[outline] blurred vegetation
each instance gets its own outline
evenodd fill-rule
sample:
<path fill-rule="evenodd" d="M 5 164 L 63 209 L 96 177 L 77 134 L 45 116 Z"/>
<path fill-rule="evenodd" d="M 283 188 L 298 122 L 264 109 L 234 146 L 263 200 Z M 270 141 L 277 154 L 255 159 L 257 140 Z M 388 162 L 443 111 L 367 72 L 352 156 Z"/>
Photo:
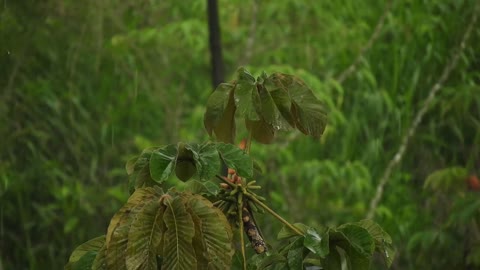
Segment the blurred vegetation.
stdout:
<path fill-rule="evenodd" d="M 211 90 L 205 1 L 141 1 L 85 0 L 7 1 L 0 6 L 0 220 L 0 269 L 61 269 L 74 247 L 104 232 L 112 215 L 128 198 L 125 162 L 148 146 L 185 141 L 203 141 L 207 139 L 202 120 L 205 102 Z M 264 169 L 265 175 L 259 179 L 272 207 L 292 220 L 309 224 L 333 225 L 365 218 L 378 181 L 428 94 L 456 50 L 474 12 L 476 0 L 395 0 L 389 13 L 385 3 L 373 0 L 309 1 L 289 0 L 267 1 L 219 0 L 226 73 L 229 81 L 238 66 L 245 65 L 256 73 L 277 71 L 294 74 L 304 79 L 329 109 L 329 124 L 320 142 L 294 133 L 278 136 L 276 143 L 268 146 L 254 145 L 252 154 Z M 480 174 L 480 27 L 477 23 L 455 67 L 418 128 L 399 167 L 393 172 L 376 213 L 376 220 L 393 238 L 398 252 L 392 269 L 480 269 L 480 192 L 467 188 L 466 176 Z M 447 174 L 438 184 L 424 184 L 428 176 L 437 170 L 450 168 L 465 171 Z M 259 215 L 264 234 L 274 236 L 280 225 Z M 364 52 L 352 74 L 340 82 L 337 77 L 354 62 L 360 51 Z M 372 46 L 364 50 L 383 14 L 385 22 Z"/>

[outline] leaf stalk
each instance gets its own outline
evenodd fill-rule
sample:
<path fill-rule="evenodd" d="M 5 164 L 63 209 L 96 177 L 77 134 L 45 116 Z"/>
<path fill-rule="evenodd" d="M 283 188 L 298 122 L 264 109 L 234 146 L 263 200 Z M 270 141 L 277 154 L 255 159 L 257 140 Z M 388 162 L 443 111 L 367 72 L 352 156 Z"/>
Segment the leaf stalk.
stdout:
<path fill-rule="evenodd" d="M 248 196 L 249 198 L 250 199 L 255 202 L 258 206 L 260 206 L 269 213 L 281 222 L 288 227 L 293 231 L 300 236 L 301 236 L 305 235 L 297 228 L 275 212 L 275 211 L 270 208 L 265 204 L 253 196 Z"/>

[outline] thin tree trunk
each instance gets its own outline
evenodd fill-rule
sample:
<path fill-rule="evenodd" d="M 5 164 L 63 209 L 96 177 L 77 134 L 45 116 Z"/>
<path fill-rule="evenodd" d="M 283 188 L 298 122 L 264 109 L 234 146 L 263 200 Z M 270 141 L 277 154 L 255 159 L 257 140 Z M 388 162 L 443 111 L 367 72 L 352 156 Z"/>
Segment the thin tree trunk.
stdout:
<path fill-rule="evenodd" d="M 207 13 L 208 19 L 209 41 L 209 45 L 211 57 L 211 61 L 212 71 L 211 69 L 213 92 L 218 85 L 224 81 L 224 72 L 222 51 L 221 42 L 221 32 L 219 22 L 219 18 L 218 5 L 217 0 L 207 0 Z M 226 164 L 222 164 L 221 174 L 224 176 L 228 176 L 228 169 Z"/>
<path fill-rule="evenodd" d="M 224 72 L 222 52 L 221 43 L 221 33 L 220 29 L 219 20 L 218 5 L 217 0 L 207 0 L 208 23 L 209 35 L 209 44 L 211 56 L 212 74 L 212 84 L 214 89 L 222 82 L 224 81 Z"/>

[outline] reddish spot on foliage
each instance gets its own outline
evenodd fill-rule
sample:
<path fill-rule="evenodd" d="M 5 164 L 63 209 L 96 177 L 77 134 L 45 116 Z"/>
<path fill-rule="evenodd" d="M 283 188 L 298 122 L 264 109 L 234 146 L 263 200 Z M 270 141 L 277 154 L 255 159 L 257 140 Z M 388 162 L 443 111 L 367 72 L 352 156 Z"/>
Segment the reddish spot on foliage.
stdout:
<path fill-rule="evenodd" d="M 480 191 L 480 181 L 476 175 L 471 175 L 467 180 L 468 189 L 474 191 Z"/>
<path fill-rule="evenodd" d="M 245 150 L 246 146 L 246 144 L 247 140 L 245 139 L 241 139 L 243 140 L 239 143 L 239 147 L 241 150 Z"/>

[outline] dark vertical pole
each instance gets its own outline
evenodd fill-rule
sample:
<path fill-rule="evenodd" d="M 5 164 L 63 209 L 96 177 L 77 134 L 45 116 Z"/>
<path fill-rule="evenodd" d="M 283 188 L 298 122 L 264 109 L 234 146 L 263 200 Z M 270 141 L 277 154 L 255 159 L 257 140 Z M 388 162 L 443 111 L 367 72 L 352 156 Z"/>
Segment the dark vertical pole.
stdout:
<path fill-rule="evenodd" d="M 223 61 L 221 43 L 221 35 L 219 21 L 218 5 L 217 0 L 207 0 L 208 23 L 209 35 L 209 44 L 211 56 L 212 74 L 212 84 L 214 89 L 222 82 L 224 81 Z"/>
<path fill-rule="evenodd" d="M 221 44 L 221 35 L 219 22 L 219 18 L 218 5 L 217 0 L 207 0 L 207 15 L 208 19 L 209 41 L 209 45 L 211 57 L 212 75 L 212 85 L 214 91 L 218 85 L 224 81 L 223 60 Z M 228 170 L 226 164 L 222 164 L 222 175 L 227 176 Z"/>

